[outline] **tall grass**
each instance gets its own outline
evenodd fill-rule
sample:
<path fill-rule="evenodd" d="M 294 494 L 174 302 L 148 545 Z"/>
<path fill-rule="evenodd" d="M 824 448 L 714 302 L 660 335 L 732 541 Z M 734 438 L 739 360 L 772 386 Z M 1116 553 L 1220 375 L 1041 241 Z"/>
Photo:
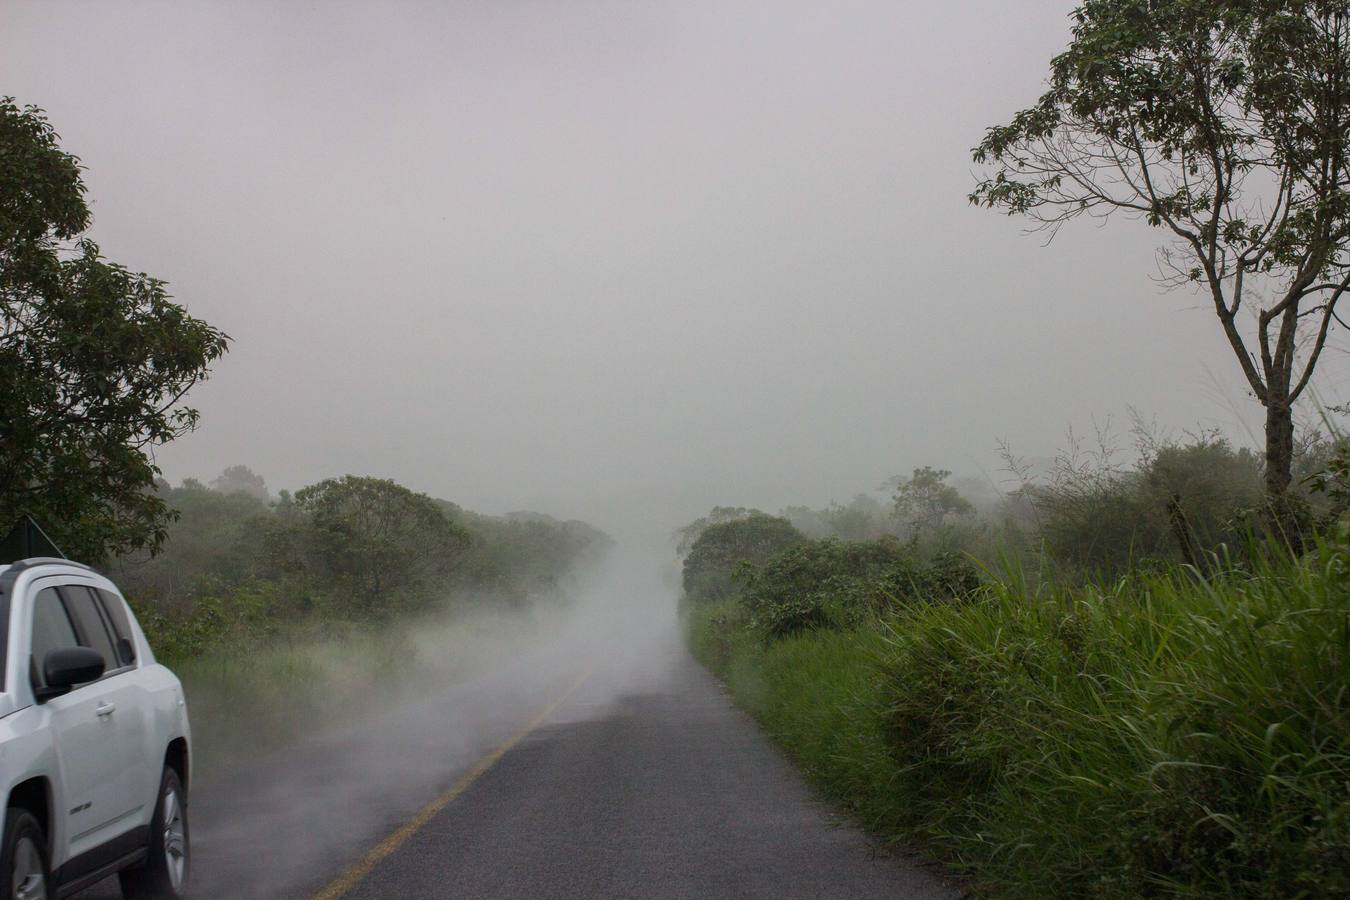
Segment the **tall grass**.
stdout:
<path fill-rule="evenodd" d="M 1329 896 L 1350 893 L 1350 717 L 1347 713 L 1350 635 L 1350 558 L 1341 542 L 1321 545 L 1304 560 L 1260 563 L 1252 570 L 1200 577 L 1187 570 L 1131 575 L 1107 584 L 1074 589 L 1033 586 L 1014 575 L 995 582 L 973 603 L 921 605 L 850 632 L 811 632 L 768 644 L 742 625 L 734 608 L 693 610 L 694 650 L 726 678 L 733 692 L 803 764 L 812 776 L 881 833 L 916 842 L 973 877 L 984 893 L 1001 896 Z"/>
<path fill-rule="evenodd" d="M 207 780 L 232 758 L 252 758 L 256 753 L 280 748 L 321 727 L 330 727 L 361 711 L 377 693 L 410 678 L 420 662 L 408 653 L 408 641 L 398 631 L 370 629 L 341 634 L 296 631 L 240 647 L 222 648 L 194 657 L 164 659 L 181 679 L 188 702 L 199 771 Z"/>
<path fill-rule="evenodd" d="M 899 826 L 892 799 L 901 768 L 885 744 L 884 706 L 878 686 L 878 671 L 889 645 L 881 629 L 802 632 L 770 642 L 763 641 L 733 600 L 690 610 L 690 634 L 695 654 L 726 681 L 739 705 L 751 713 L 783 745 L 801 768 L 860 820 L 876 831 L 887 832 Z"/>
<path fill-rule="evenodd" d="M 337 727 L 406 698 L 426 694 L 426 685 L 451 685 L 484 670 L 496 654 L 522 646 L 550 626 L 559 612 L 550 609 L 545 612 L 522 610 L 506 613 L 490 610 L 473 613 L 450 611 L 437 615 L 425 614 L 394 623 L 327 622 L 293 626 L 261 637 L 244 631 L 233 633 L 233 642 L 195 655 L 158 654 L 181 679 L 188 702 L 199 772 L 207 779 L 236 759 L 253 759 L 257 753 L 282 748 L 306 736 Z"/>

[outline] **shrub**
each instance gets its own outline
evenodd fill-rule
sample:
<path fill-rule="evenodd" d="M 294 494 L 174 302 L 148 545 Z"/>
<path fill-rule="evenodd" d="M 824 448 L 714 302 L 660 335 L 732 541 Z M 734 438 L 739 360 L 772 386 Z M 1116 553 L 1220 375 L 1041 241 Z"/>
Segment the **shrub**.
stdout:
<path fill-rule="evenodd" d="M 1140 438 L 1138 464 L 1128 467 L 1117 464 L 1110 446 L 1085 453 L 1076 444 L 1056 458 L 1047 481 L 1025 483 L 1013 496 L 1013 505 L 1029 503 L 1034 511 L 1035 530 L 1057 559 L 1079 573 L 1109 577 L 1121 575 L 1140 560 L 1155 559 L 1176 562 L 1197 561 L 1225 546 L 1242 546 L 1248 529 L 1242 513 L 1262 504 L 1261 460 L 1247 448 L 1235 449 L 1224 439 L 1203 434 L 1184 444 Z"/>
<path fill-rule="evenodd" d="M 927 565 L 917 561 L 908 545 L 892 538 L 871 542 L 819 541 L 796 546 L 766 561 L 761 567 L 745 566 L 736 575 L 743 585 L 741 598 L 753 625 L 771 639 L 811 628 L 856 626 L 875 614 L 920 600 L 940 600 L 967 595 L 979 586 L 979 578 L 972 565 L 962 558 L 942 553 Z"/>
<path fill-rule="evenodd" d="M 755 513 L 742 518 L 705 527 L 693 543 L 683 565 L 682 579 L 686 598 L 696 603 L 725 598 L 734 592 L 733 575 L 742 562 L 758 564 L 791 547 L 805 542 L 806 538 L 784 518 Z"/>
<path fill-rule="evenodd" d="M 250 582 L 230 588 L 210 578 L 199 577 L 193 587 L 191 600 L 178 608 L 168 611 L 130 599 L 149 642 L 161 661 L 177 661 L 194 658 L 205 651 L 221 646 L 248 646 L 276 631 L 282 618 L 283 599 L 277 585 L 267 582 Z"/>

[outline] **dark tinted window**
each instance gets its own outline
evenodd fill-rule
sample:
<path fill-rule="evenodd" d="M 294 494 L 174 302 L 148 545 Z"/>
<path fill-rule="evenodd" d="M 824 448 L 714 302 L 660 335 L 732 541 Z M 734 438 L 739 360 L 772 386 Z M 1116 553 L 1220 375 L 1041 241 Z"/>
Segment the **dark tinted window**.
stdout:
<path fill-rule="evenodd" d="M 43 673 L 43 662 L 48 652 L 60 648 L 77 646 L 79 642 L 65 607 L 55 589 L 47 587 L 38 593 L 34 600 L 31 648 L 33 660 L 32 671 L 36 685 L 45 687 L 45 677 Z"/>
<path fill-rule="evenodd" d="M 107 614 L 114 634 L 116 649 L 123 665 L 129 665 L 135 662 L 135 655 L 126 608 L 121 598 L 111 592 L 100 589 L 95 589 L 103 602 L 103 607 Z"/>
<path fill-rule="evenodd" d="M 103 656 L 106 670 L 118 669 L 123 665 L 115 653 L 111 636 L 99 603 L 91 589 L 80 586 L 65 586 L 61 590 L 67 601 L 67 607 L 75 623 L 81 645 L 90 647 L 96 650 Z"/>

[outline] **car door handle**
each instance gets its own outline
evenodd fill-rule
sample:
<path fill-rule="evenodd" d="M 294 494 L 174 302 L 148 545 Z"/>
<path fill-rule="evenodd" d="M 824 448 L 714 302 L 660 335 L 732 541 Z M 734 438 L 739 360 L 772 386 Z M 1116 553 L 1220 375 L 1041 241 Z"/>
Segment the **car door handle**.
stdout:
<path fill-rule="evenodd" d="M 112 715 L 116 709 L 116 705 L 111 703 L 101 703 L 95 710 L 97 715 L 102 718 L 106 718 Z"/>

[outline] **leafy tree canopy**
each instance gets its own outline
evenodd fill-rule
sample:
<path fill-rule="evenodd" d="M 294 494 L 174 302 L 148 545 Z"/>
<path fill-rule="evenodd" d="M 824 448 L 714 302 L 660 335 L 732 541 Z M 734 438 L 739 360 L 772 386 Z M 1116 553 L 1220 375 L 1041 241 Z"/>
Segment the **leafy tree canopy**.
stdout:
<path fill-rule="evenodd" d="M 181 403 L 185 394 L 227 350 L 228 337 L 171 301 L 162 281 L 105 260 L 93 242 L 81 236 L 91 221 L 77 159 L 59 148 L 58 137 L 41 111 L 0 97 L 0 522 L 9 522 L 25 512 L 35 516 L 69 555 L 92 561 L 140 547 L 157 548 L 172 512 L 154 489 L 158 470 L 147 452 L 195 427 L 199 413 Z"/>
<path fill-rule="evenodd" d="M 471 540 L 465 529 L 449 520 L 432 498 L 385 479 L 349 475 L 325 480 L 297 491 L 293 498 L 296 510 L 309 515 L 317 550 L 328 569 L 347 578 L 372 609 L 378 606 L 381 595 L 393 590 L 408 590 L 435 583 L 449 574 Z"/>
<path fill-rule="evenodd" d="M 265 502 L 270 499 L 264 478 L 253 472 L 247 465 L 235 465 L 227 468 L 216 478 L 212 480 L 211 485 L 215 490 L 225 493 L 243 493 Z"/>
<path fill-rule="evenodd" d="M 1074 12 L 1073 42 L 1051 65 L 1050 88 L 1036 104 L 989 131 L 973 152 L 975 160 L 992 166 L 970 196 L 972 202 L 1024 215 L 1051 234 L 1071 219 L 1126 214 L 1164 231 L 1170 239 L 1159 255 L 1165 283 L 1198 285 L 1208 297 L 1254 395 L 1266 408 L 1265 491 L 1272 497 L 1282 496 L 1290 484 L 1293 449 L 1292 405 L 1308 385 L 1350 283 L 1350 6 L 1343 0 L 1088 0 Z"/>
<path fill-rule="evenodd" d="M 893 513 L 896 519 L 910 528 L 912 533 L 916 534 L 925 529 L 932 530 L 941 526 L 948 516 L 969 514 L 974 511 L 973 507 L 947 480 L 951 475 L 950 471 L 924 466 L 913 470 L 912 476 L 907 479 L 897 476 L 886 484 L 894 490 L 893 500 L 894 504 Z"/>
<path fill-rule="evenodd" d="M 767 515 L 760 510 L 752 508 L 723 506 L 716 506 L 707 515 L 699 518 L 677 530 L 674 535 L 677 545 L 677 554 L 682 557 L 687 555 L 703 532 L 712 525 L 730 522 L 758 515 Z"/>

